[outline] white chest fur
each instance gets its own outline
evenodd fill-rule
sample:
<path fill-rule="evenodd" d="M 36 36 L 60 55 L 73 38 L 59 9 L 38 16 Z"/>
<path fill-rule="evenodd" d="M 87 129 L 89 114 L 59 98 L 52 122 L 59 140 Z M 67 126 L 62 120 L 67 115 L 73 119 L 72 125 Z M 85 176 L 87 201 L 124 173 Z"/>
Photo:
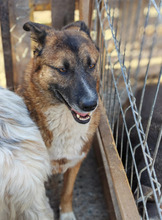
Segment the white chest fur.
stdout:
<path fill-rule="evenodd" d="M 74 120 L 74 119 L 71 113 L 67 107 L 63 104 L 58 106 L 52 107 L 45 112 L 45 113 L 47 120 L 48 125 L 48 129 L 53 132 L 53 140 L 50 148 L 49 149 L 50 160 L 58 160 L 64 158 L 70 160 L 78 161 L 79 160 L 83 158 L 84 158 L 85 154 L 80 152 L 82 149 L 85 143 L 88 139 L 87 138 L 87 134 L 89 126 L 89 124 L 80 124 Z"/>

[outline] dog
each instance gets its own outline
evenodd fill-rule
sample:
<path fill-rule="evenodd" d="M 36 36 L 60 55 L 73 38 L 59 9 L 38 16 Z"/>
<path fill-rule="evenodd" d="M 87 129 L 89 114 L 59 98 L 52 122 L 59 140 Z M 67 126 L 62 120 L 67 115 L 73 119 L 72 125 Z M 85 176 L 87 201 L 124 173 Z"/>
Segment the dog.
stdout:
<path fill-rule="evenodd" d="M 84 22 L 79 21 L 65 26 L 62 30 L 57 31 L 50 27 L 41 24 L 30 22 L 25 23 L 23 27 L 25 31 L 30 31 L 32 39 L 37 43 L 34 52 L 34 56 L 29 65 L 24 77 L 24 81 L 17 91 L 23 97 L 33 119 L 37 123 L 49 153 L 53 171 L 53 173 L 64 173 L 64 182 L 60 205 L 60 219 L 64 220 L 68 219 L 72 220 L 76 220 L 72 207 L 72 195 L 74 183 L 82 161 L 86 156 L 90 148 L 93 136 L 99 123 L 100 113 L 100 104 L 98 93 L 98 70 L 99 50 L 91 39 L 89 31 Z"/>
<path fill-rule="evenodd" d="M 0 220 L 50 220 L 54 219 L 53 212 L 49 205 L 45 192 L 44 183 L 47 179 L 47 176 L 51 174 L 51 169 L 49 157 L 47 150 L 41 136 L 40 132 L 35 124 L 31 119 L 22 98 L 8 90 L 0 87 Z"/>

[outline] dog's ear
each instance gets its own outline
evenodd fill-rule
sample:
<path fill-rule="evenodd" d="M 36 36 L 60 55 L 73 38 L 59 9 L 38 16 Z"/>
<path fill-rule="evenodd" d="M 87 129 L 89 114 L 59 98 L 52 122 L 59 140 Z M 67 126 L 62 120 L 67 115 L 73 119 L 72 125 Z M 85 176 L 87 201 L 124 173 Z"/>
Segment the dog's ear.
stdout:
<path fill-rule="evenodd" d="M 50 27 L 45 25 L 32 22 L 28 22 L 23 25 L 23 29 L 26 31 L 31 31 L 31 35 L 32 39 L 42 45 L 44 44 L 47 33 L 45 32 L 50 29 L 52 28 Z"/>
<path fill-rule="evenodd" d="M 78 22 L 74 22 L 70 24 L 69 24 L 62 28 L 62 30 L 64 30 L 71 29 L 85 32 L 90 38 L 90 33 L 89 29 L 85 23 L 86 22 L 80 21 L 76 21 Z"/>

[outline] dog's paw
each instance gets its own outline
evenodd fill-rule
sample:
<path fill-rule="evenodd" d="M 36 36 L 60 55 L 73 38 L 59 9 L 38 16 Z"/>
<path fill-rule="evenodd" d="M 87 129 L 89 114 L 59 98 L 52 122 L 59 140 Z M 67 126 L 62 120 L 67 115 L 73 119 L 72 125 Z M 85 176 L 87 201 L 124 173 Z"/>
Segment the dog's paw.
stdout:
<path fill-rule="evenodd" d="M 73 212 L 68 212 L 66 213 L 60 213 L 60 219 L 58 220 L 76 220 L 76 218 Z"/>

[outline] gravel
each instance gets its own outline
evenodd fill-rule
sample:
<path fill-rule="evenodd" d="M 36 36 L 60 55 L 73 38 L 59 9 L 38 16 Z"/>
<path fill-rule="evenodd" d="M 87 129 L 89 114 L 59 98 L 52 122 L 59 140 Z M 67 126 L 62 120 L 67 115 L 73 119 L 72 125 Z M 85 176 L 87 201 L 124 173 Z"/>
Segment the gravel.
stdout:
<path fill-rule="evenodd" d="M 88 155 L 88 156 L 84 161 L 78 174 L 74 189 L 73 198 L 73 207 L 77 220 L 109 220 L 107 207 L 103 192 L 102 185 L 99 174 L 99 169 L 98 169 L 96 160 L 93 148 L 92 148 Z M 59 204 L 63 179 L 63 176 L 59 174 L 60 175 L 56 175 L 52 176 L 48 183 L 46 185 L 47 193 L 48 198 L 49 196 L 51 206 L 53 209 L 55 213 L 55 220 L 59 220 Z"/>

